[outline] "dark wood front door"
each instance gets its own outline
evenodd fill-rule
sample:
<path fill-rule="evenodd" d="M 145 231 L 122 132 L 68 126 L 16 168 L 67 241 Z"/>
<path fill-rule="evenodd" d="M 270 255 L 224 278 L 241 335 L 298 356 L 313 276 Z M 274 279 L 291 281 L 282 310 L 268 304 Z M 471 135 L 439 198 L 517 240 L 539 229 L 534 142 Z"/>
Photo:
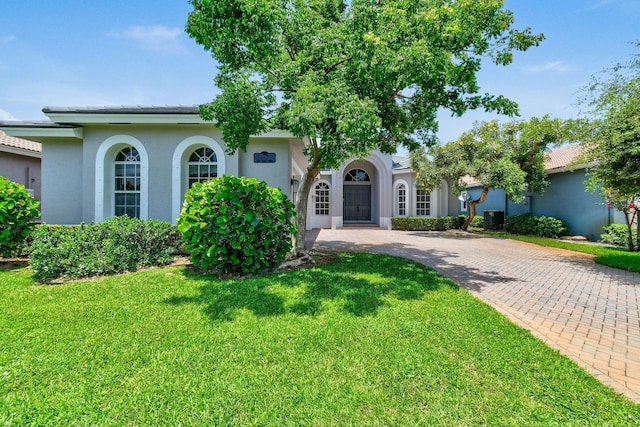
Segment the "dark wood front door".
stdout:
<path fill-rule="evenodd" d="M 343 192 L 343 221 L 371 221 L 371 185 L 344 185 Z"/>

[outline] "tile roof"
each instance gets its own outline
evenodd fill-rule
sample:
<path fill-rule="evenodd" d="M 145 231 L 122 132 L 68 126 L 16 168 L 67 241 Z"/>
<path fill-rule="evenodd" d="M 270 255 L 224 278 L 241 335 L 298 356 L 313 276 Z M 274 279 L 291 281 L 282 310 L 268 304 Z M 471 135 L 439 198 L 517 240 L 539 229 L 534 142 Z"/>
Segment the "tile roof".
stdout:
<path fill-rule="evenodd" d="M 548 171 L 564 168 L 577 164 L 573 163 L 578 160 L 578 158 L 583 152 L 583 147 L 579 144 L 575 144 L 553 150 L 545 153 L 545 169 Z"/>
<path fill-rule="evenodd" d="M 1 130 L 0 131 L 0 145 L 15 148 L 21 149 L 37 153 L 41 153 L 42 149 L 41 143 L 14 137 L 8 135 Z"/>
<path fill-rule="evenodd" d="M 48 106 L 43 108 L 43 113 L 48 114 L 52 113 L 55 114 L 198 114 L 199 110 L 197 105 L 174 105 L 156 106 L 134 105 L 127 106 L 123 105 L 121 106 L 99 106 L 77 107 L 60 107 Z"/>

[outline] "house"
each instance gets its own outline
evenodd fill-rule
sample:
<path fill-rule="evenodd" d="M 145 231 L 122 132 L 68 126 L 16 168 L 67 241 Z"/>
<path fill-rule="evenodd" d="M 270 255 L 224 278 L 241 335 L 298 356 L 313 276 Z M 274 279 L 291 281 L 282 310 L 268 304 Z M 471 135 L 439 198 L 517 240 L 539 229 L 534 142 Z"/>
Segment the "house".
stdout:
<path fill-rule="evenodd" d="M 587 178 L 587 164 L 575 164 L 581 152 L 581 146 L 576 144 L 563 147 L 547 152 L 545 159 L 545 168 L 548 174 L 549 185 L 545 189 L 544 194 L 527 194 L 523 203 L 517 204 L 509 200 L 502 189 L 491 189 L 485 202 L 476 206 L 476 215 L 483 215 L 485 211 L 503 211 L 505 216 L 515 215 L 528 213 L 537 216 L 550 216 L 562 219 L 568 222 L 568 234 L 576 236 L 584 236 L 593 241 L 599 240 L 605 225 L 625 222 L 623 213 L 607 207 L 602 198 L 586 190 L 584 182 Z M 468 195 L 474 199 L 478 197 L 481 191 L 480 183 L 475 182 L 469 184 L 467 188 Z M 467 213 L 465 204 L 461 203 L 460 213 Z"/>
<path fill-rule="evenodd" d="M 34 197 L 39 200 L 41 199 L 41 144 L 30 140 L 13 137 L 8 135 L 0 129 L 0 175 L 9 179 L 14 182 L 23 184 L 29 193 Z"/>
<path fill-rule="evenodd" d="M 266 181 L 268 185 L 279 188 L 293 200 L 298 196 L 300 179 L 307 164 L 301 140 L 284 131 L 274 131 L 252 137 L 246 152 L 227 153 L 221 130 L 213 122 L 205 122 L 199 117 L 196 106 L 107 106 L 71 108 L 46 107 L 42 110 L 51 121 L 39 122 L 7 122 L 0 125 L 8 135 L 42 143 L 42 220 L 47 223 L 70 224 L 93 221 L 98 222 L 115 215 L 125 214 L 145 219 L 151 218 L 175 222 L 179 214 L 185 193 L 192 183 L 224 174 L 253 177 Z M 393 215 L 445 216 L 458 206 L 446 184 L 430 192 L 415 188 L 415 176 L 404 160 L 374 151 L 367 158 L 351 158 L 338 169 L 322 171 L 314 185 L 310 195 L 307 228 L 339 228 L 353 224 L 368 224 L 389 228 Z"/>

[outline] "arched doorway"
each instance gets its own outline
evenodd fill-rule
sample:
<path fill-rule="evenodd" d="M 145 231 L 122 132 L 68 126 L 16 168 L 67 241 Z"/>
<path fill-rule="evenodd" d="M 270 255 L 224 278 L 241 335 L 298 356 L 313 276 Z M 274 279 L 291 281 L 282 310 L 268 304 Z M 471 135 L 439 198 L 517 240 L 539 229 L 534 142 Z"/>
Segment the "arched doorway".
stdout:
<path fill-rule="evenodd" d="M 372 181 L 370 175 L 366 170 L 356 167 L 348 170 L 344 177 L 343 194 L 343 222 L 372 222 Z"/>

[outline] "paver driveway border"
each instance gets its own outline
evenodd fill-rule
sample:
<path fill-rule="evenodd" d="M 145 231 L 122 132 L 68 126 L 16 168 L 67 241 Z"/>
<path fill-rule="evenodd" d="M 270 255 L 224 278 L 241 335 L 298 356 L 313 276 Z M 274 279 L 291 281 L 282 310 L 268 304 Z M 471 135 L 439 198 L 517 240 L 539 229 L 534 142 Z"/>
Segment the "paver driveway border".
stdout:
<path fill-rule="evenodd" d="M 522 242 L 459 231 L 439 232 L 414 232 L 392 231 L 374 228 L 345 228 L 307 231 L 307 246 L 317 250 L 359 251 L 381 253 L 404 257 L 432 267 L 505 315 L 513 322 L 526 329 L 553 348 L 572 359 L 602 382 L 635 402 L 640 404 L 640 273 L 629 272 L 597 264 L 589 255 L 558 249 L 546 248 Z"/>

